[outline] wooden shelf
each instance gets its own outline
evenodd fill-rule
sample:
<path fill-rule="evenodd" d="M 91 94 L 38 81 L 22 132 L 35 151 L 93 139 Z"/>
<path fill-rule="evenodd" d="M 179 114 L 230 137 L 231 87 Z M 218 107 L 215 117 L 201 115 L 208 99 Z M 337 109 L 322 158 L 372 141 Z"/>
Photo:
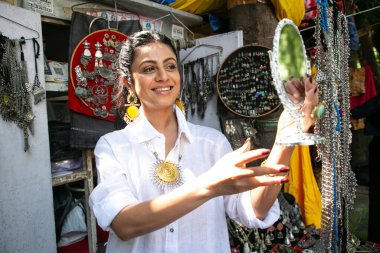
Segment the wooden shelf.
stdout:
<path fill-rule="evenodd" d="M 53 176 L 52 179 L 52 183 L 53 187 L 56 186 L 74 182 L 87 179 L 88 175 L 88 173 L 86 170 L 80 169 L 82 170 L 74 171 L 70 174 L 59 176 Z"/>
<path fill-rule="evenodd" d="M 59 83 L 57 82 L 45 82 L 45 87 L 47 92 L 66 92 L 67 94 L 68 88 L 68 83 L 66 82 Z"/>

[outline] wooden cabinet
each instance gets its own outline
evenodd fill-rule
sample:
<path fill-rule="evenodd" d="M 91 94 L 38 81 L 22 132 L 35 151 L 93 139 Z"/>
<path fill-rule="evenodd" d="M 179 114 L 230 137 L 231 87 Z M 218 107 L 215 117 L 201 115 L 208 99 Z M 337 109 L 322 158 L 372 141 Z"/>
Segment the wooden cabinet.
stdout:
<path fill-rule="evenodd" d="M 89 196 L 94 187 L 94 173 L 95 167 L 93 164 L 93 149 L 82 149 L 81 153 L 83 164 L 81 169 L 70 171 L 69 174 L 64 175 L 52 176 L 52 186 L 55 187 L 60 185 L 83 182 L 83 189 L 79 189 L 84 193 L 84 207 L 85 207 L 89 249 L 90 253 L 97 253 L 97 244 L 96 221 L 94 215 L 90 209 L 88 203 Z M 59 62 L 68 62 L 69 58 L 68 54 L 68 50 L 70 23 L 66 21 L 62 20 L 53 19 L 49 17 L 42 17 L 42 31 L 44 42 L 44 47 L 45 59 L 52 60 Z M 48 117 L 48 121 L 64 121 L 61 123 L 69 123 L 69 112 L 67 106 L 68 81 L 63 81 L 61 82 L 45 82 L 45 86 L 47 97 Z M 52 146 L 52 137 L 50 140 L 50 146 Z M 54 157 L 57 162 L 60 157 Z M 51 106 L 54 102 L 55 106 Z"/>
<path fill-rule="evenodd" d="M 94 215 L 90 209 L 88 203 L 89 196 L 94 187 L 93 176 L 94 178 L 93 171 L 94 168 L 93 163 L 93 150 L 87 149 L 82 152 L 83 165 L 83 169 L 79 170 L 67 175 L 59 176 L 52 178 L 52 183 L 53 187 L 56 186 L 76 182 L 80 181 L 84 181 L 84 193 L 86 217 L 87 221 L 86 220 L 88 236 L 89 252 L 92 253 L 97 253 L 97 241 L 96 224 L 96 220 Z"/>

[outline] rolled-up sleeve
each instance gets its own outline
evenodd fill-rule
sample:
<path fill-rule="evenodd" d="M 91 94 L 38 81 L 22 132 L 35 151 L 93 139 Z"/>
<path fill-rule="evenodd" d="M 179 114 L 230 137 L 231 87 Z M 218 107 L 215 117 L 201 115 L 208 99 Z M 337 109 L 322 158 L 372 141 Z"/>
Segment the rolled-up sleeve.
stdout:
<path fill-rule="evenodd" d="M 89 203 L 90 207 L 94 213 L 97 220 L 98 224 L 103 230 L 108 231 L 110 230 L 110 225 L 113 220 L 122 209 L 127 206 L 138 202 L 136 198 L 132 193 L 128 186 L 125 173 L 118 174 L 99 183 L 91 193 L 90 196 Z"/>
<path fill-rule="evenodd" d="M 265 219 L 261 220 L 257 218 L 252 207 L 251 201 L 250 190 L 239 194 L 227 196 L 225 198 L 225 205 L 227 214 L 230 218 L 239 222 L 245 226 L 251 228 L 258 228 L 262 229 L 267 228 L 274 224 L 278 220 L 280 216 L 280 209 L 279 204 L 277 198 L 276 200 L 270 209 Z"/>

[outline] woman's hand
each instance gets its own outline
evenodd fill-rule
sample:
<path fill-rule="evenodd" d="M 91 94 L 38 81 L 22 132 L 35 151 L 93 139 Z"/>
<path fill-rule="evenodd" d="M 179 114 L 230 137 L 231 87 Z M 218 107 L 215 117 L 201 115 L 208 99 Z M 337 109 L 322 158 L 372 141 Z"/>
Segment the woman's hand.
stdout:
<path fill-rule="evenodd" d="M 299 79 L 293 78 L 289 81 L 284 84 L 286 90 L 291 101 L 296 104 L 299 104 L 297 111 L 303 115 L 301 122 L 301 127 L 303 132 L 309 132 L 314 125 L 317 118 L 313 113 L 313 109 L 318 105 L 318 90 L 316 82 L 310 77 L 306 77 Z M 293 119 L 285 109 L 280 117 L 278 127 L 277 135 L 288 136 L 296 132 L 296 122 L 294 118 Z"/>
<path fill-rule="evenodd" d="M 198 178 L 200 186 L 209 191 L 209 192 L 213 197 L 217 196 L 234 194 L 250 190 L 262 186 L 277 185 L 287 182 L 288 180 L 283 174 L 289 171 L 289 167 L 282 165 L 276 165 L 269 167 L 264 167 L 258 166 L 248 167 L 247 164 L 252 161 L 266 157 L 271 152 L 267 149 L 262 149 L 250 150 L 251 145 L 249 138 L 242 147 L 224 156 L 207 172 Z"/>

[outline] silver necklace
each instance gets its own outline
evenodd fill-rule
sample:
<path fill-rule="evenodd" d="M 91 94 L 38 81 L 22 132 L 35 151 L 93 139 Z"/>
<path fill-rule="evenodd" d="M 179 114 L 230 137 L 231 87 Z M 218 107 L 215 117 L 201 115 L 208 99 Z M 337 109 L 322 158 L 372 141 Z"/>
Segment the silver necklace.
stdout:
<path fill-rule="evenodd" d="M 318 146 L 319 155 L 322 159 L 322 233 L 325 250 L 332 252 L 341 251 L 341 247 L 343 246 L 342 239 L 349 240 L 348 211 L 353 207 L 356 185 L 356 180 L 350 166 L 350 162 L 351 156 L 349 147 L 352 139 L 350 130 L 349 109 L 348 59 L 349 55 L 347 24 L 345 17 L 341 12 L 334 10 L 332 6 L 319 6 L 319 13 L 325 12 L 325 15 L 319 16 L 317 24 L 315 37 L 317 42 L 317 81 L 320 87 L 321 92 L 320 96 L 327 104 L 327 110 L 324 119 L 317 124 L 315 132 L 326 137 L 326 142 Z M 347 231 L 347 238 L 342 238 L 342 224 Z"/>
<path fill-rule="evenodd" d="M 21 56 L 23 56 L 23 52 L 17 50 L 17 45 L 20 45 L 20 50 L 22 49 L 22 45 L 26 40 L 12 40 L 4 36 L 0 35 L 0 50 L 1 54 L 0 61 L 0 114 L 3 120 L 17 124 L 18 127 L 21 128 L 24 134 L 24 151 L 29 150 L 29 130 L 32 134 L 32 126 L 35 116 L 32 111 L 32 108 L 30 100 L 30 91 L 27 86 L 27 81 L 26 64 L 23 57 L 19 58 L 17 54 L 21 52 Z"/>

